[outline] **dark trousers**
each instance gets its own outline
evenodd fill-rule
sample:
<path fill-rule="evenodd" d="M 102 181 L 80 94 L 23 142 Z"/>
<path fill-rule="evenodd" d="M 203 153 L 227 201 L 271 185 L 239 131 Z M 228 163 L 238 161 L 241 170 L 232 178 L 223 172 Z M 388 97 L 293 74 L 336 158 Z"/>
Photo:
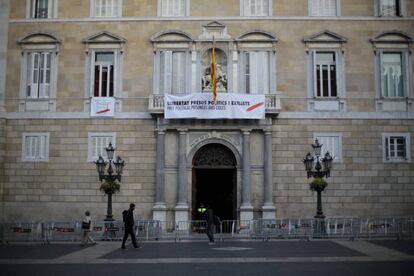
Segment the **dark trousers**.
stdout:
<path fill-rule="evenodd" d="M 131 235 L 131 239 L 134 247 L 138 247 L 135 234 L 134 231 L 133 226 L 125 226 L 124 236 L 123 238 L 122 247 L 125 247 L 125 243 L 128 238 L 128 235 Z"/>
<path fill-rule="evenodd" d="M 215 226 L 214 224 L 207 224 L 207 230 L 206 232 L 210 242 L 214 242 L 214 238 Z"/>

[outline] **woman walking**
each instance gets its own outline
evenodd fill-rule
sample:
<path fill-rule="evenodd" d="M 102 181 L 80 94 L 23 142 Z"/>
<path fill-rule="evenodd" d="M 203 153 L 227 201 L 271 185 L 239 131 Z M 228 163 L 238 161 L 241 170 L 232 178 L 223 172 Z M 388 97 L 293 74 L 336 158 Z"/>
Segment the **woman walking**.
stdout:
<path fill-rule="evenodd" d="M 89 241 L 94 246 L 96 243 L 90 235 L 91 230 L 93 229 L 92 226 L 92 220 L 90 216 L 90 212 L 86 210 L 85 215 L 85 216 L 82 222 L 82 230 L 83 234 L 82 239 L 81 246 L 86 246 Z"/>

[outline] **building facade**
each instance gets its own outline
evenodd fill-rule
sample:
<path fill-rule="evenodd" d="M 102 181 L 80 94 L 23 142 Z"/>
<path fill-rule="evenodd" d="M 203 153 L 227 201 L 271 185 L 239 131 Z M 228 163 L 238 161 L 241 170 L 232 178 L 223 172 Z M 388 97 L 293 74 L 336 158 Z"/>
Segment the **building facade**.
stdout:
<path fill-rule="evenodd" d="M 110 141 L 126 162 L 120 192 L 113 197 L 115 217 L 119 219 L 123 209 L 131 202 L 136 203 L 138 217 L 166 221 L 185 221 L 197 218 L 196 210 L 201 203 L 210 204 L 223 219 L 310 217 L 315 213 L 316 197 L 310 189 L 302 161 L 316 137 L 323 145 L 323 152 L 329 151 L 334 157 L 334 165 L 323 200 L 326 216 L 365 216 L 414 215 L 414 136 L 413 70 L 414 0 L 227 0 L 223 1 L 181 0 L 1 0 L 0 5 L 0 78 L 0 171 L 2 220 L 77 220 L 87 208 L 99 219 L 103 219 L 106 211 L 106 197 L 99 189 L 99 181 L 93 161 L 104 154 L 104 148 Z M 165 119 L 164 95 L 182 96 L 194 93 L 211 93 L 210 65 L 213 45 L 216 49 L 218 101 L 223 94 L 265 96 L 265 116 L 260 119 L 223 118 L 219 119 Z M 102 116 L 94 114 L 97 104 L 114 106 L 114 114 Z"/>

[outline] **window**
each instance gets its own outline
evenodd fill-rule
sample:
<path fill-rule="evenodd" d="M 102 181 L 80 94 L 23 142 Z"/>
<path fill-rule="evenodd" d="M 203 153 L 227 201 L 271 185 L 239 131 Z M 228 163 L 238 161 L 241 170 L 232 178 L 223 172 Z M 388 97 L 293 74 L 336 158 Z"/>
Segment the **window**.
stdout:
<path fill-rule="evenodd" d="M 91 16 L 94 17 L 121 17 L 122 15 L 122 0 L 91 0 Z"/>
<path fill-rule="evenodd" d="M 27 0 L 27 17 L 30 18 L 36 18 L 43 19 L 56 17 L 56 13 L 57 9 L 56 4 L 56 0 Z"/>
<path fill-rule="evenodd" d="M 160 16 L 169 17 L 173 17 L 188 16 L 189 14 L 189 0 L 158 0 L 158 15 Z"/>
<path fill-rule="evenodd" d="M 185 93 L 185 76 L 186 54 L 184 51 L 162 51 L 160 57 L 160 85 L 161 93 L 168 94 L 176 94 Z"/>
<path fill-rule="evenodd" d="M 337 79 L 336 75 L 337 73 L 336 66 L 337 68 L 336 61 L 336 52 L 316 52 L 314 56 L 315 60 L 314 67 L 314 82 L 315 87 L 316 97 L 337 97 Z"/>
<path fill-rule="evenodd" d="M 242 0 L 241 3 L 241 15 L 244 16 L 268 16 L 272 14 L 272 0 Z"/>
<path fill-rule="evenodd" d="M 344 59 L 345 50 L 344 45 L 347 41 L 347 39 L 330 31 L 324 31 L 303 39 L 307 47 L 307 71 L 308 103 L 308 109 L 311 111 L 344 111 L 346 108 L 346 95 L 344 80 L 345 80 Z"/>
<path fill-rule="evenodd" d="M 410 151 L 410 134 L 406 133 L 385 133 L 383 135 L 384 157 L 384 162 L 411 162 Z"/>
<path fill-rule="evenodd" d="M 91 97 L 111 97 L 115 98 L 115 111 L 121 111 L 122 103 L 120 99 L 122 96 L 122 75 L 123 53 L 123 47 L 126 42 L 125 39 L 109 32 L 104 31 L 91 36 L 83 40 L 86 48 L 85 64 L 85 98 L 89 99 L 84 101 L 84 111 L 90 111 Z"/>
<path fill-rule="evenodd" d="M 403 112 L 412 111 L 414 107 L 411 102 L 406 99 L 412 97 L 412 78 L 410 77 L 412 72 L 412 59 L 410 46 L 413 40 L 408 34 L 398 31 L 392 31 L 390 32 L 384 32 L 374 37 L 369 41 L 373 44 L 374 52 L 376 103 L 376 107 L 378 111 L 397 112 Z"/>
<path fill-rule="evenodd" d="M 384 52 L 381 59 L 381 95 L 384 97 L 404 97 L 404 77 L 403 70 L 402 53 Z"/>
<path fill-rule="evenodd" d="M 22 137 L 23 142 L 22 149 L 22 161 L 48 161 L 49 157 L 49 133 L 23 133 L 23 139 Z"/>
<path fill-rule="evenodd" d="M 21 69 L 20 80 L 19 107 L 19 111 L 55 111 L 56 107 L 56 96 L 58 60 L 60 41 L 49 33 L 33 33 L 18 41 L 22 49 Z"/>
<path fill-rule="evenodd" d="M 105 159 L 107 159 L 107 154 L 105 148 L 108 147 L 109 143 L 112 143 L 113 148 L 114 147 L 116 146 L 116 133 L 89 133 L 88 136 L 88 161 L 90 162 L 95 161 L 101 156 Z"/>
<path fill-rule="evenodd" d="M 94 73 L 94 81 L 93 85 L 94 97 L 114 97 L 114 52 L 95 52 Z"/>
<path fill-rule="evenodd" d="M 269 94 L 270 88 L 270 79 L 269 75 L 270 69 L 270 55 L 268 51 L 249 51 L 245 53 L 244 61 L 245 60 L 244 74 L 246 93 L 251 94 Z"/>
<path fill-rule="evenodd" d="M 309 0 L 309 12 L 310 16 L 338 16 L 340 15 L 339 10 L 340 4 L 339 0 Z"/>
<path fill-rule="evenodd" d="M 378 6 L 377 10 L 378 16 L 391 17 L 399 16 L 403 16 L 403 12 L 405 5 L 405 1 L 401 0 L 377 0 L 378 2 Z"/>
<path fill-rule="evenodd" d="M 319 143 L 322 144 L 321 154 L 322 158 L 326 153 L 327 152 L 329 152 L 332 157 L 334 158 L 334 162 L 342 162 L 342 135 L 338 133 L 315 133 L 314 135 L 314 139 L 318 139 Z"/>
<path fill-rule="evenodd" d="M 52 52 L 32 52 L 27 54 L 27 60 L 28 64 L 27 69 L 27 97 L 36 99 L 37 98 L 48 98 L 49 96 L 51 77 L 51 60 Z"/>

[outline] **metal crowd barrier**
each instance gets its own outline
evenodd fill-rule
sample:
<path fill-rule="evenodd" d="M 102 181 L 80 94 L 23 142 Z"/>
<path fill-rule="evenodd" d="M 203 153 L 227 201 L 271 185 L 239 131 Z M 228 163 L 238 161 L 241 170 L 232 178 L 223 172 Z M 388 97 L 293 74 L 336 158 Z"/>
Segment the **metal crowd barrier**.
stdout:
<path fill-rule="evenodd" d="M 152 220 L 138 220 L 136 226 L 136 235 L 139 239 L 143 239 L 148 240 L 153 239 L 157 240 L 160 238 L 162 230 L 160 221 Z"/>
<path fill-rule="evenodd" d="M 38 222 L 33 223 L 2 223 L 0 228 L 1 238 L 1 243 L 18 242 L 39 242 L 43 241 L 42 238 L 42 224 Z"/>
<path fill-rule="evenodd" d="M 79 222 L 45 222 L 42 227 L 44 240 L 45 242 L 58 241 L 80 241 L 81 237 L 81 231 L 80 227 L 81 223 Z"/>
<path fill-rule="evenodd" d="M 221 241 L 225 239 L 249 238 L 266 240 L 282 238 L 308 239 L 315 238 L 347 238 L 351 239 L 360 238 L 395 238 L 400 239 L 414 237 L 414 217 L 386 217 L 382 218 L 376 217 L 368 218 L 340 217 L 336 218 L 315 219 L 311 218 L 281 219 L 268 220 L 260 219 L 248 221 L 230 220 L 223 220 L 216 228 L 216 240 Z M 0 243 L 17 242 L 43 242 L 66 241 L 81 241 L 82 235 L 81 222 L 38 222 L 34 223 L 0 223 Z M 206 231 L 207 227 L 206 221 L 164 222 L 153 220 L 137 220 L 135 226 L 135 233 L 138 239 L 145 240 L 173 239 L 177 242 L 183 239 L 207 239 Z M 96 240 L 106 240 L 110 241 L 122 240 L 124 233 L 124 223 L 120 221 L 93 221 L 91 235 Z"/>

